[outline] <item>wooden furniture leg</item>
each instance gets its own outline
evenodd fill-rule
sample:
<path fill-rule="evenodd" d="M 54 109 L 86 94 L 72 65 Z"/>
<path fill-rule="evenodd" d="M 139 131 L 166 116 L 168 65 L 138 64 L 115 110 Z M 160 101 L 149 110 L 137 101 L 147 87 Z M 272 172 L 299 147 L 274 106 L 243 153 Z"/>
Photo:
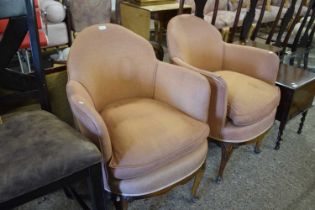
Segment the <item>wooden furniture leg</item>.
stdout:
<path fill-rule="evenodd" d="M 286 121 L 280 121 L 280 124 L 278 133 L 276 145 L 274 149 L 277 150 L 281 149 L 280 148 L 281 141 L 283 140 L 282 138 L 283 132 L 285 128 L 286 124 Z"/>
<path fill-rule="evenodd" d="M 261 143 L 263 139 L 264 138 L 259 138 L 256 142 L 254 152 L 257 154 L 261 153 L 261 148 L 260 150 Z"/>
<path fill-rule="evenodd" d="M 122 196 L 114 196 L 114 200 L 113 202 L 115 206 L 116 210 L 127 210 L 128 208 L 128 200 Z"/>
<path fill-rule="evenodd" d="M 225 167 L 231 156 L 233 152 L 234 146 L 234 144 L 230 143 L 223 142 L 219 145 L 221 145 L 221 161 L 219 170 L 218 175 L 216 179 L 217 184 L 218 183 L 221 183 L 222 181 L 223 174 Z"/>
<path fill-rule="evenodd" d="M 304 124 L 305 119 L 308 112 L 309 111 L 306 111 L 302 113 L 302 117 L 299 125 L 299 128 L 297 132 L 299 134 L 303 133 L 302 132 L 302 131 Z"/>
<path fill-rule="evenodd" d="M 200 169 L 197 172 L 195 176 L 193 185 L 192 189 L 192 193 L 193 199 L 198 199 L 199 197 L 197 190 L 198 190 L 199 186 L 204 174 L 206 166 L 206 162 L 204 162 Z"/>
<path fill-rule="evenodd" d="M 103 185 L 102 168 L 101 164 L 102 163 L 98 164 L 89 168 L 88 184 L 90 193 L 92 198 L 92 202 L 93 210 L 104 210 L 106 209 L 104 191 Z"/>

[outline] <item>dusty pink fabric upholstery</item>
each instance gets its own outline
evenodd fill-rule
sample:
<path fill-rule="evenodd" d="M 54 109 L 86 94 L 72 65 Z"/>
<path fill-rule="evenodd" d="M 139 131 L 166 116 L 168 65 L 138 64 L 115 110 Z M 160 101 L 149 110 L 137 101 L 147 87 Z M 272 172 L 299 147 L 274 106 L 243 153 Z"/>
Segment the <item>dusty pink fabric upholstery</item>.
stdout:
<path fill-rule="evenodd" d="M 237 132 L 237 130 L 245 126 L 249 129 L 252 129 L 250 133 L 254 136 L 259 133 L 268 129 L 272 126 L 275 115 L 274 111 L 278 105 L 280 97 L 279 91 L 275 84 L 277 74 L 279 65 L 279 60 L 277 56 L 271 52 L 255 48 L 224 43 L 217 29 L 199 18 L 187 15 L 180 15 L 172 19 L 169 23 L 167 33 L 167 38 L 171 60 L 175 64 L 189 68 L 207 76 L 211 86 L 212 91 L 209 114 L 210 137 L 220 140 L 241 142 L 249 139 L 248 135 L 243 132 Z M 265 100 L 259 100 L 259 106 L 254 106 L 257 101 L 239 100 L 246 97 L 252 98 L 259 97 L 267 99 Z M 253 87 L 269 87 L 264 90 L 254 91 Z M 239 89 L 236 85 L 235 75 L 239 76 Z M 238 107 L 231 111 L 231 107 Z M 222 73 L 223 70 L 230 73 Z M 270 91 L 266 95 L 264 91 Z M 264 114 L 259 113 L 262 109 Z M 232 97 L 231 94 L 238 94 Z M 228 135 L 232 133 L 236 136 Z"/>
<path fill-rule="evenodd" d="M 207 124 L 210 98 L 210 86 L 208 80 L 200 74 L 181 67 L 157 61 L 152 46 L 145 39 L 120 26 L 111 24 L 91 26 L 80 32 L 71 48 L 68 61 L 68 75 L 67 94 L 74 115 L 81 132 L 97 145 L 103 153 L 105 170 L 104 178 L 106 190 L 129 196 L 142 195 L 158 191 L 187 177 L 199 169 L 205 160 L 207 148 L 207 137 L 209 133 L 209 128 Z M 178 168 L 176 172 L 171 167 Z"/>
<path fill-rule="evenodd" d="M 219 76 L 226 82 L 228 91 L 228 110 L 227 115 L 232 121 L 234 125 L 239 126 L 245 126 L 253 124 L 258 122 L 266 116 L 270 114 L 279 104 L 280 93 L 279 89 L 275 86 L 261 80 L 237 72 L 231 71 L 216 71 L 215 74 Z"/>

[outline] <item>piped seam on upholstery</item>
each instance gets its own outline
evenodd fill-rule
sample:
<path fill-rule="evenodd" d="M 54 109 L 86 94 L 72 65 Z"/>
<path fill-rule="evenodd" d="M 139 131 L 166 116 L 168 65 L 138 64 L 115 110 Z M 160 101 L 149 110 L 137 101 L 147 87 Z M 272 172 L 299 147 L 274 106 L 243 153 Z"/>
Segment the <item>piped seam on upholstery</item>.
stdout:
<path fill-rule="evenodd" d="M 158 65 L 160 61 L 158 61 L 156 60 L 155 68 L 154 79 L 153 77 L 154 83 L 153 97 L 155 100 L 156 94 L 156 88 L 157 84 L 156 80 L 158 71 Z"/>

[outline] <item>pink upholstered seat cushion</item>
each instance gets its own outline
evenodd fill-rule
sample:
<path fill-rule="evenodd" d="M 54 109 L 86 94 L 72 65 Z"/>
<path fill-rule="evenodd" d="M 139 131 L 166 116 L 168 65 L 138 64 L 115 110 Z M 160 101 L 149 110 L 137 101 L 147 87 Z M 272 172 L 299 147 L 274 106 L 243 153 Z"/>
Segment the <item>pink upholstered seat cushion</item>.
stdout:
<path fill-rule="evenodd" d="M 208 124 L 195 120 L 167 104 L 152 99 L 138 98 L 132 99 L 127 99 L 112 103 L 105 107 L 101 114 L 108 128 L 111 140 L 113 153 L 109 166 L 114 177 L 118 179 L 128 179 L 141 176 L 149 173 L 153 170 L 166 165 L 190 153 L 206 141 L 209 131 Z"/>
<path fill-rule="evenodd" d="M 279 104 L 280 93 L 278 87 L 269 84 L 265 82 L 246 75 L 235 72 L 229 71 L 218 71 L 214 73 L 223 78 L 227 85 L 228 93 L 228 111 L 227 116 L 231 119 L 233 124 L 237 126 L 243 126 L 252 124 L 262 119 L 266 116 L 270 114 Z"/>

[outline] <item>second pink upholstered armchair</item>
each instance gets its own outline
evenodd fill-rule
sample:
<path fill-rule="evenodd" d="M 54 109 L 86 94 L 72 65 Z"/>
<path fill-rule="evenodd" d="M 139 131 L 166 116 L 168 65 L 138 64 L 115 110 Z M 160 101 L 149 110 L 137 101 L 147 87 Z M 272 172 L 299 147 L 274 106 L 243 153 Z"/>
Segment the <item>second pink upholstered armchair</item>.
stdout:
<path fill-rule="evenodd" d="M 224 43 L 219 32 L 214 26 L 208 24 L 203 20 L 191 15 L 179 15 L 172 19 L 169 23 L 167 30 L 167 37 L 168 45 L 171 61 L 176 64 L 193 70 L 207 76 L 211 85 L 211 98 L 209 114 L 210 138 L 215 140 L 220 143 L 222 150 L 222 154 L 220 167 L 217 178 L 218 183 L 222 180 L 222 177 L 225 166 L 231 155 L 235 146 L 252 141 L 256 142 L 255 152 L 260 153 L 259 147 L 261 140 L 264 135 L 273 125 L 277 108 L 280 98 L 280 91 L 275 85 L 279 64 L 279 60 L 277 56 L 271 52 L 259 49 Z"/>
<path fill-rule="evenodd" d="M 97 145 L 103 154 L 104 162 L 104 189 L 114 195 L 117 209 L 126 209 L 127 200 L 158 194 L 191 177 L 196 177 L 193 188 L 194 196 L 202 176 L 203 167 L 207 153 L 207 137 L 209 133 L 209 128 L 207 124 L 210 94 L 210 85 L 206 78 L 195 72 L 173 65 L 157 61 L 153 49 L 149 42 L 132 32 L 118 25 L 108 24 L 88 27 L 78 34 L 71 48 L 68 63 L 68 75 L 67 94 L 74 115 L 78 123 L 81 132 Z"/>

